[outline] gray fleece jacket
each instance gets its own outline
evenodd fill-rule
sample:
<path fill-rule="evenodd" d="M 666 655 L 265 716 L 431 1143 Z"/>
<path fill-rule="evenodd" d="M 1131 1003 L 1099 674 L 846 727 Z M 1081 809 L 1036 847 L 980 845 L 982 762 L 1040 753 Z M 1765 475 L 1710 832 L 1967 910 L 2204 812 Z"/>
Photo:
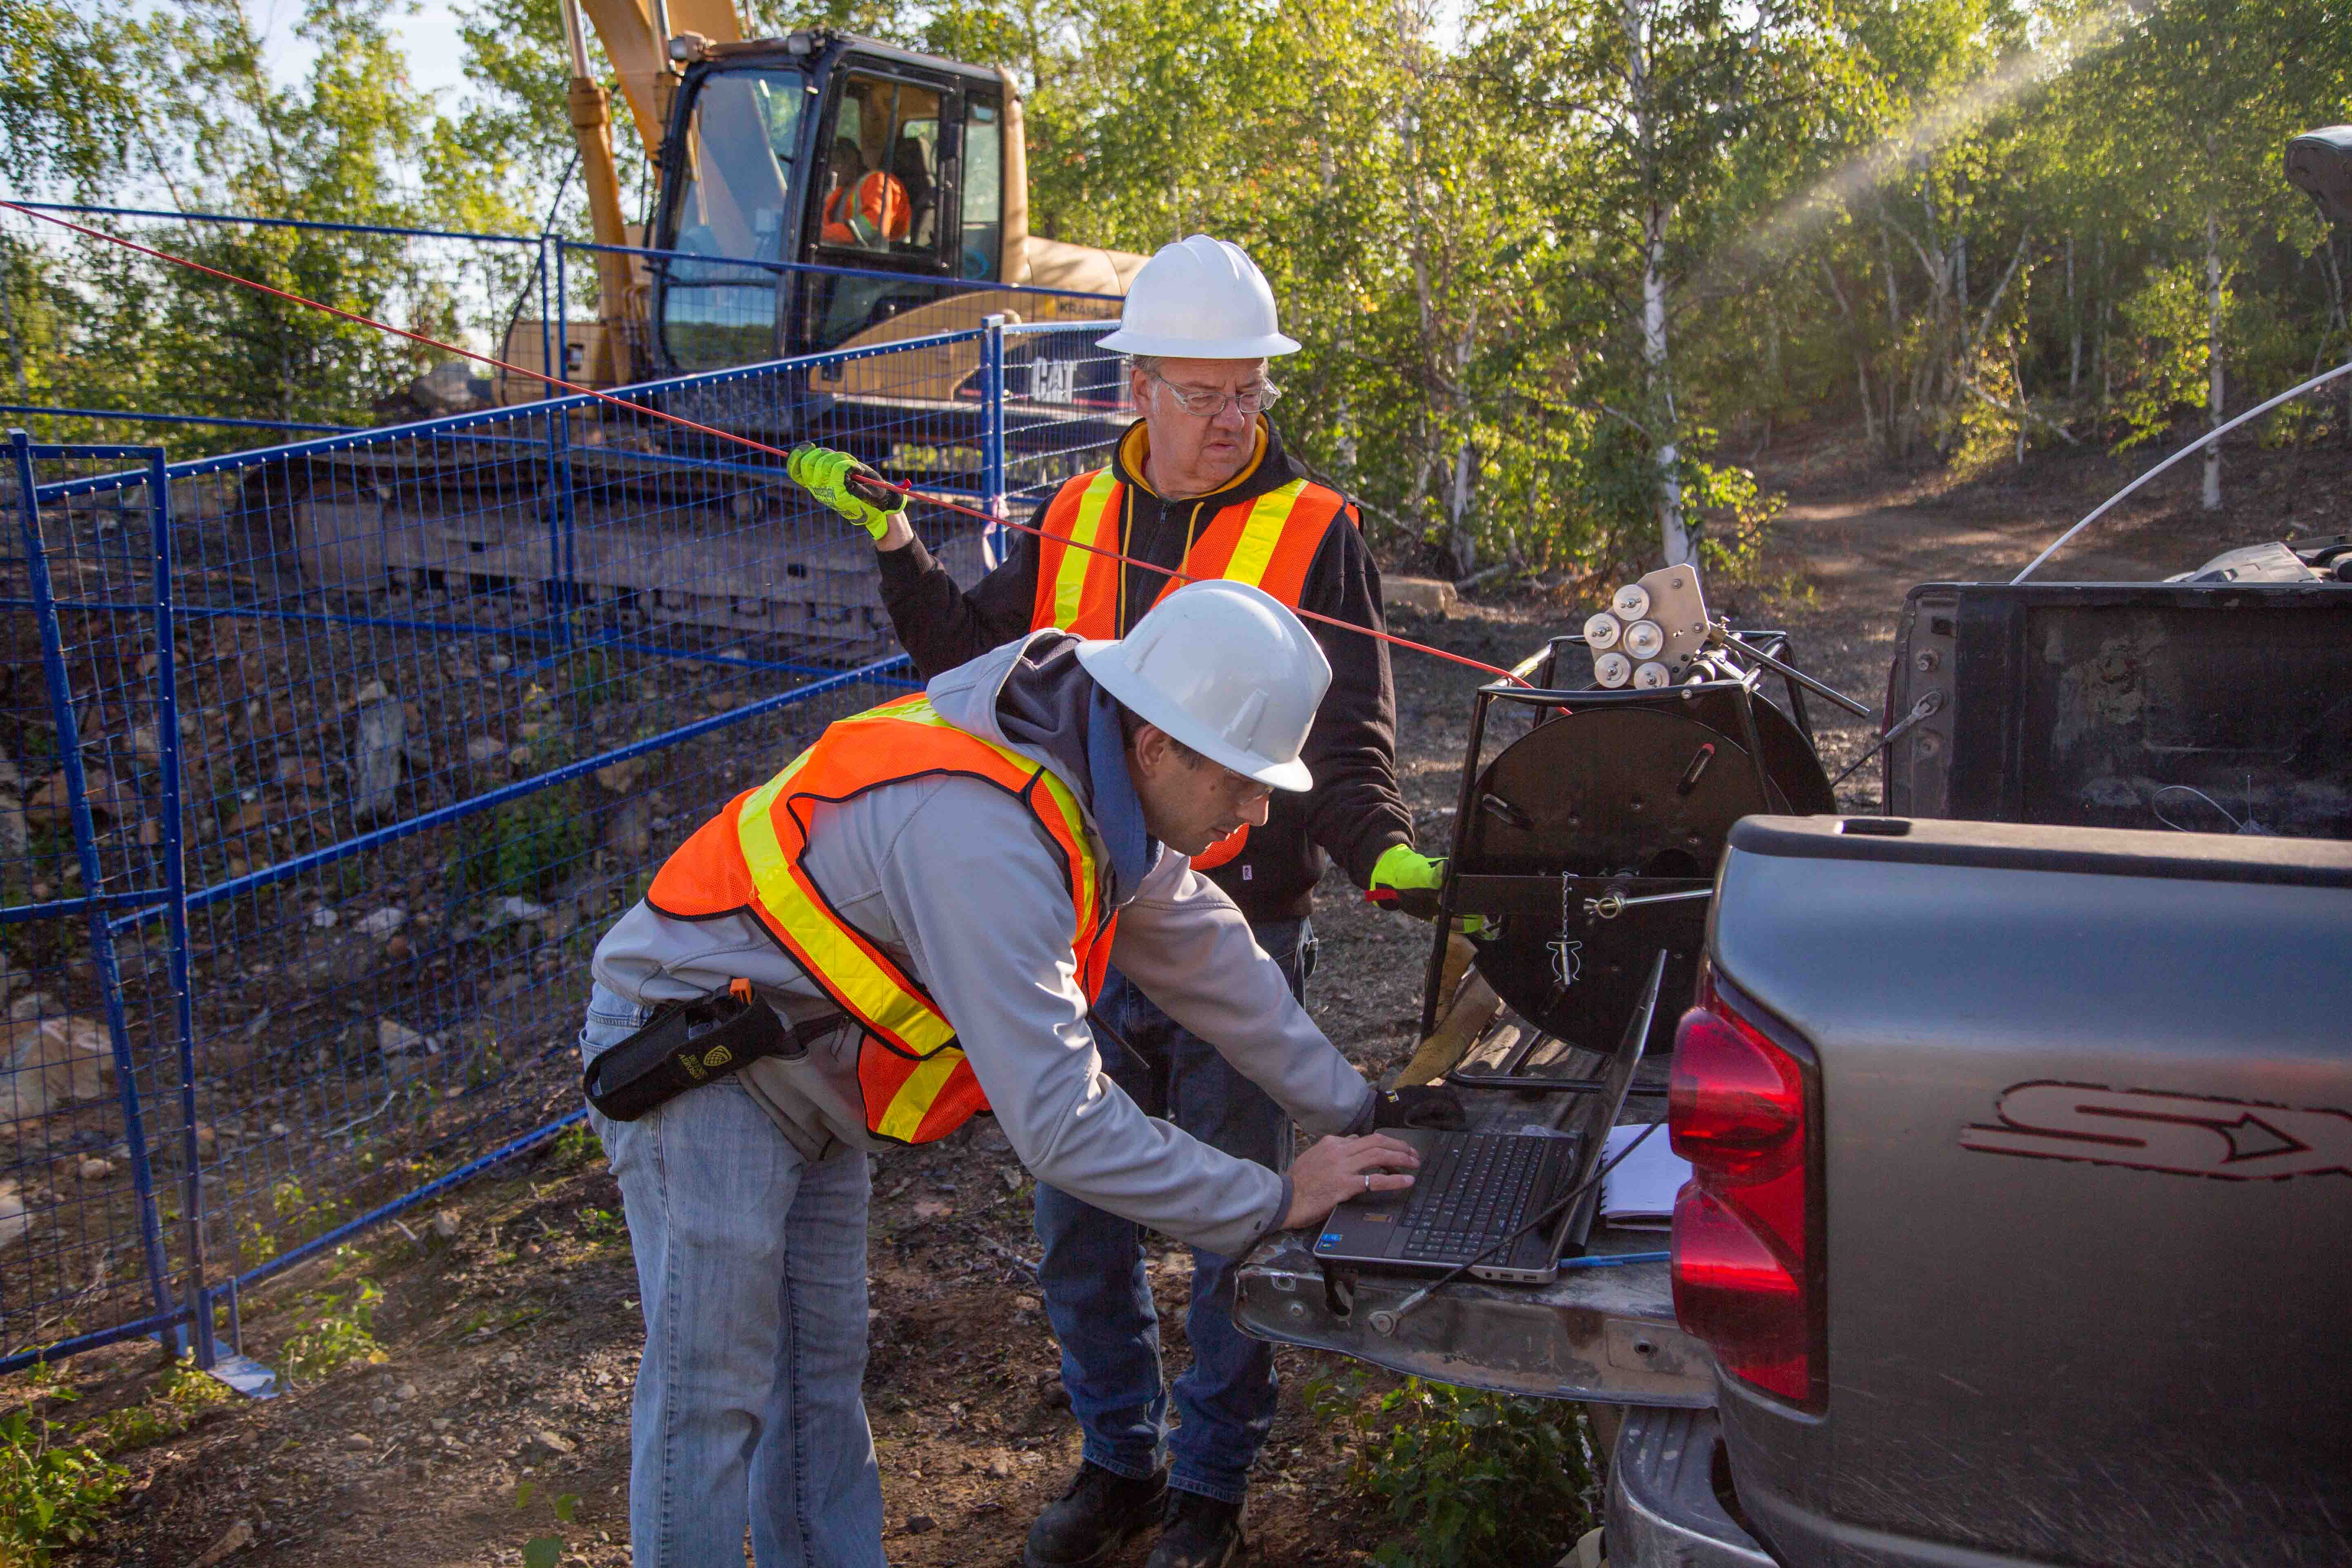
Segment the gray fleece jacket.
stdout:
<path fill-rule="evenodd" d="M 950 1023 L 1013 1151 L 1037 1178 L 1097 1206 L 1211 1251 L 1236 1255 L 1277 1224 L 1290 1202 L 1287 1177 L 1220 1152 L 1144 1113 L 1106 1074 L 1088 1026 L 1070 938 L 1071 904 L 1060 854 L 1029 807 L 994 786 L 967 777 L 930 777 L 870 791 L 813 815 L 803 867 L 835 908 L 924 984 Z M 1076 638 L 1048 629 L 1003 646 L 930 681 L 927 694 L 948 721 L 1034 758 L 1064 780 L 1084 810 L 1119 915 L 1111 962 L 1176 1021 L 1208 1041 L 1314 1135 L 1368 1127 L 1375 1091 L 1318 1031 L 1230 900 L 1177 854 L 1144 838 L 1109 705 L 1075 659 Z M 744 977 L 793 1025 L 840 1015 L 751 915 L 674 921 L 640 901 L 606 933 L 593 960 L 597 980 L 646 1005 L 709 995 Z M 761 1059 L 740 1075 L 747 1089 L 806 1157 L 893 1147 L 868 1137 L 855 1075 L 859 1032 L 845 1019 L 797 1060 Z"/>

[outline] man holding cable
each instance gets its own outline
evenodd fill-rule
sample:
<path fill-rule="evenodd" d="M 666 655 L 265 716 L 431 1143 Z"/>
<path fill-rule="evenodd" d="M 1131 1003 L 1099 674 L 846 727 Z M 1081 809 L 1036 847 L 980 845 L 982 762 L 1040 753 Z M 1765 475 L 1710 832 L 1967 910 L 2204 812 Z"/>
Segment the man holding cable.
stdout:
<path fill-rule="evenodd" d="M 1362 888 L 1435 888 L 1440 866 L 1413 849 L 1412 822 L 1394 779 L 1394 693 L 1385 644 L 1360 630 L 1384 630 L 1379 579 L 1352 504 L 1291 459 L 1267 414 L 1278 393 L 1266 378 L 1267 361 L 1301 346 L 1280 331 L 1268 283 L 1240 247 L 1199 235 L 1160 250 L 1136 276 L 1118 329 L 1098 345 L 1128 353 L 1128 387 L 1139 416 L 1105 468 L 1067 480 L 1038 508 L 1005 563 L 967 592 L 927 552 L 904 517 L 852 493 L 853 458 L 811 447 L 793 455 L 793 477 L 877 538 L 885 605 L 902 644 L 927 676 L 1042 627 L 1118 637 L 1190 580 L 1233 579 L 1346 625 L 1307 624 L 1332 672 L 1303 751 L 1315 787 L 1276 796 L 1266 816 L 1207 847 L 1192 863 L 1230 897 L 1297 995 L 1314 965 L 1311 895 L 1331 858 Z M 1027 1568 L 1076 1568 L 1105 1561 L 1139 1530 L 1163 1523 L 1149 1568 L 1217 1568 L 1240 1551 L 1248 1473 L 1272 1426 L 1278 1391 L 1270 1348 L 1234 1324 L 1234 1255 L 1197 1246 L 1186 1331 L 1193 1363 L 1172 1389 L 1181 1425 L 1168 1436 L 1158 1327 L 1137 1224 L 1044 1181 L 1037 1188 L 1041 1294 L 1064 1353 L 1064 1380 L 1086 1437 L 1079 1474 L 1029 1534 Z M 1279 1107 L 1204 1037 L 1116 973 L 1095 1009 L 1122 1047 L 1105 1051 L 1109 1075 L 1141 1105 L 1215 1148 L 1279 1171 L 1287 1163 L 1290 1131 Z M 1444 1090 L 1412 1089 L 1397 1114 L 1417 1125 L 1459 1125 L 1461 1112 Z"/>

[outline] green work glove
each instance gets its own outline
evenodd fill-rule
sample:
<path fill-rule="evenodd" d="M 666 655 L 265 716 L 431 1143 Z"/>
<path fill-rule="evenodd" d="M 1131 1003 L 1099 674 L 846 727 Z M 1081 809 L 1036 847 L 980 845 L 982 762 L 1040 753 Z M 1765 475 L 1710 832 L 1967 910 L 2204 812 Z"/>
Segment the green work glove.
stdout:
<path fill-rule="evenodd" d="M 1408 845 L 1397 844 L 1391 847 L 1377 859 L 1370 874 L 1370 885 L 1372 889 L 1439 889 L 1444 882 L 1444 861 L 1423 856 Z"/>
<path fill-rule="evenodd" d="M 862 498 L 851 489 L 849 482 L 852 474 L 879 480 L 876 471 L 849 454 L 805 443 L 793 449 L 787 463 L 788 475 L 826 506 L 863 528 L 879 543 L 890 522 L 905 512 L 906 500 L 903 495 L 895 496 L 896 505 L 886 509 Z"/>
<path fill-rule="evenodd" d="M 1444 882 L 1445 860 L 1424 856 L 1408 845 L 1392 845 L 1377 859 L 1370 878 L 1368 898 L 1421 920 L 1434 920 L 1438 908 L 1438 895 Z M 1475 937 L 1485 931 L 1488 923 L 1483 916 L 1470 915 L 1456 918 L 1454 929 Z"/>

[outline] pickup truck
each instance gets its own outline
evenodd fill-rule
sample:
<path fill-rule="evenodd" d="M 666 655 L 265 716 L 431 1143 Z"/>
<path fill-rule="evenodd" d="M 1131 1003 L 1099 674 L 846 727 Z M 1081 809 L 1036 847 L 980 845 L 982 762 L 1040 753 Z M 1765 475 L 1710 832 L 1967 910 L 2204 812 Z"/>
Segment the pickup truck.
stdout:
<path fill-rule="evenodd" d="M 1242 1272 L 1236 1313 L 1251 1331 L 1454 1384 L 1587 1401 L 1612 1454 L 1602 1549 L 1613 1568 L 1782 1564 L 2352 1563 L 2352 592 L 2330 567 L 2295 582 L 2196 572 L 2165 584 L 1923 585 L 1908 602 L 1887 711 L 1928 715 L 1888 752 L 1886 816 L 1746 815 L 1727 833 L 1667 1089 L 1667 1125 L 1696 1175 L 1676 1201 L 1671 1262 L 1604 1263 L 1658 1245 L 1654 1235 L 1596 1231 L 1590 1263 L 1539 1289 L 1463 1281 L 1400 1313 L 1422 1280 L 1370 1275 L 1328 1280 L 1298 1242 L 1265 1249 Z"/>

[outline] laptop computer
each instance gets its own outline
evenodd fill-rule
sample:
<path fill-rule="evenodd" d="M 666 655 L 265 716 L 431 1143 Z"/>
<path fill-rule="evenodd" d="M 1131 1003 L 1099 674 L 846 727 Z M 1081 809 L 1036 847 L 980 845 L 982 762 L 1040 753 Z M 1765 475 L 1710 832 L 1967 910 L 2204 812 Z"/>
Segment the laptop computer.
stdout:
<path fill-rule="evenodd" d="M 1543 1284 L 1555 1279 L 1562 1252 L 1581 1247 L 1593 1224 L 1601 1186 L 1592 1179 L 1643 1056 L 1662 987 L 1667 953 L 1661 951 L 1596 1092 L 1568 1096 L 1556 1118 L 1581 1109 L 1580 1126 L 1567 1132 L 1547 1130 L 1517 1132 L 1393 1131 L 1388 1133 L 1413 1145 L 1423 1160 L 1414 1186 L 1404 1193 L 1371 1194 L 1345 1201 L 1328 1217 L 1312 1249 L 1318 1260 L 1385 1268 L 1444 1270 L 1467 1262 L 1579 1188 L 1586 1190 L 1550 1224 L 1530 1232 L 1470 1269 L 1475 1278 L 1505 1282 Z"/>

